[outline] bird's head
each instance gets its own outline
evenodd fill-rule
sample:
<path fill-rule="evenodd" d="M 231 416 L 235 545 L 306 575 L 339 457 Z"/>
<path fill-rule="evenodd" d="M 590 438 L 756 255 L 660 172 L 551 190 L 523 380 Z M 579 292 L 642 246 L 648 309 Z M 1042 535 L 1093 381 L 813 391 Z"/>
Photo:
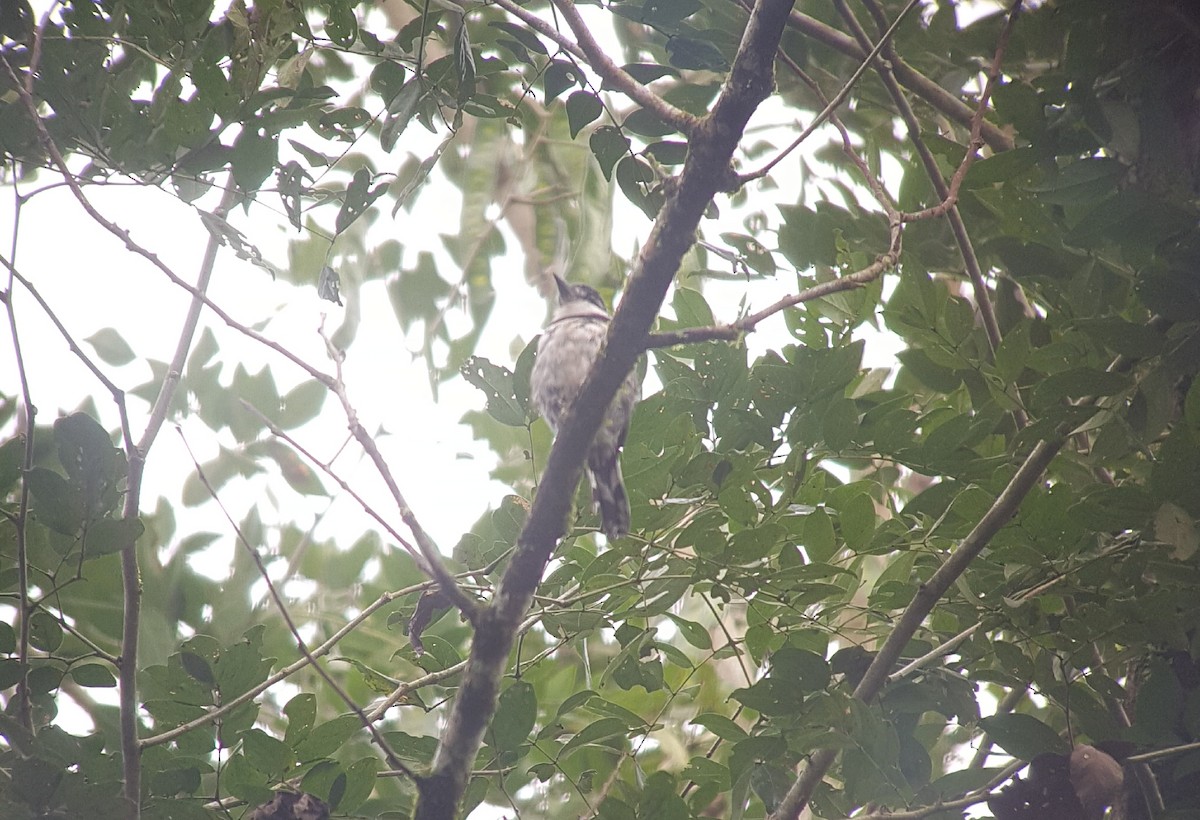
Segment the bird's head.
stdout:
<path fill-rule="evenodd" d="M 608 316 L 607 309 L 603 300 L 595 289 L 587 285 L 569 283 L 555 273 L 554 278 L 558 293 L 558 307 L 555 313 L 556 318 L 568 316 L 593 316 L 597 315 Z"/>

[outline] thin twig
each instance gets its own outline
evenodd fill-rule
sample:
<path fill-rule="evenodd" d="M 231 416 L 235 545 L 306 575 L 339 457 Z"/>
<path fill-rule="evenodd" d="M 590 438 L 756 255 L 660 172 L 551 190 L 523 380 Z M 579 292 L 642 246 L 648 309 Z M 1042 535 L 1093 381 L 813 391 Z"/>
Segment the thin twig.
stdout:
<path fill-rule="evenodd" d="M 110 393 L 118 410 L 122 435 L 127 451 L 133 450 L 134 445 L 131 429 L 128 418 L 124 392 L 100 369 L 82 349 L 44 298 L 30 280 L 25 277 L 4 257 L 0 255 L 0 263 L 28 291 L 68 344 L 69 349 L 74 353 Z"/>
<path fill-rule="evenodd" d="M 987 784 L 966 794 L 962 797 L 907 811 L 876 813 L 857 815 L 853 820 L 919 820 L 946 811 L 960 810 L 986 801 L 996 787 L 1008 780 L 1028 765 L 1025 761 L 1016 761 L 998 772 Z"/>
<path fill-rule="evenodd" d="M 274 436 L 285 442 L 316 466 L 337 483 L 339 487 L 358 503 L 363 510 L 372 518 L 410 554 L 418 564 L 422 565 L 422 556 L 411 544 L 332 468 L 331 462 L 322 461 L 262 412 L 245 400 L 241 400 L 243 407 L 258 418 Z"/>
<path fill-rule="evenodd" d="M 914 69 L 901 58 L 889 59 L 894 74 L 901 83 L 934 109 L 962 125 L 969 126 L 974 113 L 973 109 L 937 83 Z M 814 18 L 794 10 L 789 19 L 789 25 L 812 39 L 844 55 L 860 61 L 867 55 L 854 39 L 840 31 Z M 995 125 L 985 120 L 982 127 L 983 136 L 988 145 L 996 151 L 1011 150 L 1015 144 L 1011 136 Z"/>
<path fill-rule="evenodd" d="M 445 566 L 439 549 L 420 524 L 400 489 L 390 469 L 373 439 L 358 420 L 357 412 L 349 400 L 343 379 L 342 367 L 343 355 L 332 343 L 321 328 L 320 332 L 335 367 L 335 376 L 329 386 L 342 405 L 351 434 L 367 454 L 382 478 L 399 510 L 402 519 L 412 533 L 421 556 L 423 569 L 436 580 L 441 590 L 469 622 L 473 622 L 478 608 L 476 602 L 466 596 Z"/>
<path fill-rule="evenodd" d="M 906 16 L 919 4 L 922 0 L 909 0 L 894 22 L 877 43 L 866 49 L 866 55 L 851 76 L 823 109 L 792 143 L 759 170 L 738 176 L 742 184 L 764 177 L 781 161 L 805 140 L 842 104 L 863 74 L 871 67 L 874 60 L 888 43 Z"/>
<path fill-rule="evenodd" d="M 651 349 L 716 340 L 734 340 L 746 333 L 753 332 L 763 320 L 783 310 L 801 303 L 828 296 L 834 293 L 860 288 L 876 280 L 885 272 L 894 268 L 899 254 L 900 231 L 898 225 L 893 225 L 892 247 L 865 268 L 832 280 L 815 285 L 798 293 L 784 297 L 766 308 L 731 324 L 706 327 L 688 328 L 677 331 L 648 334 L 643 346 L 647 349 Z"/>
<path fill-rule="evenodd" d="M 18 638 L 18 654 L 19 674 L 16 693 L 17 703 L 16 712 L 19 723 L 26 729 L 32 729 L 31 705 L 28 688 L 28 657 L 30 642 L 30 602 L 29 598 L 27 526 L 30 500 L 29 480 L 22 480 L 17 510 L 13 517 L 17 550 L 17 568 L 19 617 Z M 22 473 L 27 476 L 33 467 L 34 459 L 36 407 L 32 401 L 16 320 L 14 304 L 15 295 L 14 286 L 15 268 L 8 266 L 9 273 L 5 304 L 24 409 L 24 445 L 22 459 Z M 15 262 L 21 201 L 18 196 L 12 238 L 12 257 Z"/>
<path fill-rule="evenodd" d="M 936 160 L 922 138 L 920 125 L 903 92 L 888 66 L 895 58 L 895 51 L 889 48 L 885 53 L 889 62 L 877 61 L 876 70 L 906 125 L 910 139 L 940 200 L 939 208 L 943 207 L 974 292 L 976 303 L 993 358 L 1001 342 L 999 326 L 992 303 L 974 247 L 955 201 L 957 190 L 952 191 L 943 178 Z M 990 80 L 972 118 L 972 145 L 955 174 L 960 184 L 963 177 L 977 153 L 979 133 L 993 84 Z M 1023 0 L 1015 0 L 994 54 L 989 80 L 998 75 L 1001 61 Z M 869 41 L 865 32 L 844 0 L 835 0 L 835 5 L 862 46 Z M 1018 407 L 1012 412 L 1018 427 L 1025 427 L 1029 421 L 1023 409 Z M 878 9 L 873 0 L 863 0 L 868 9 Z M 924 218 L 918 215 L 906 215 L 905 219 Z"/>
<path fill-rule="evenodd" d="M 298 649 L 315 671 L 343 702 L 360 720 L 393 769 L 408 772 L 415 782 L 418 778 L 397 756 L 375 725 L 345 691 L 317 661 L 309 649 L 290 614 L 287 606 L 271 578 L 256 547 L 250 543 L 221 500 L 192 451 L 190 446 L 181 429 L 177 427 L 184 446 L 192 460 L 199 479 L 222 512 L 240 544 L 245 548 L 255 565 L 281 617 L 296 643 Z"/>
<path fill-rule="evenodd" d="M 551 0 L 553 5 L 565 19 L 577 39 L 578 46 L 585 53 L 588 64 L 611 86 L 619 90 L 663 121 L 687 136 L 692 136 L 699 121 L 693 115 L 675 107 L 635 79 L 612 61 L 588 29 L 572 0 Z"/>

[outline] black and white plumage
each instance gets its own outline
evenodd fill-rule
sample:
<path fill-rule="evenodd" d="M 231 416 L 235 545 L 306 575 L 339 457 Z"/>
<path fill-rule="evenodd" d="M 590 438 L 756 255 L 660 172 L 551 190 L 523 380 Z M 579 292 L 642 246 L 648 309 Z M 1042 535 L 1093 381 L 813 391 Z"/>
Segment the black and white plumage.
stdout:
<path fill-rule="evenodd" d="M 540 413 L 555 433 L 568 412 L 602 347 L 608 330 L 610 317 L 599 294 L 590 286 L 569 284 L 555 274 L 558 296 L 558 305 L 540 340 L 531 378 L 531 394 Z M 618 390 L 587 454 L 587 474 L 593 490 L 593 500 L 599 508 L 604 532 L 609 539 L 621 538 L 630 528 L 630 510 L 620 468 L 619 455 L 625 440 L 634 405 L 640 396 L 640 382 L 635 368 Z"/>

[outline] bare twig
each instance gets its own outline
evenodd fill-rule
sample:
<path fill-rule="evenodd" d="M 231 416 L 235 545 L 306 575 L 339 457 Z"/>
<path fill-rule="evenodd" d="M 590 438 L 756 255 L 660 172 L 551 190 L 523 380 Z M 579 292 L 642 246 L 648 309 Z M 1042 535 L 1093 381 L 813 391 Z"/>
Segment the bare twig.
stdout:
<path fill-rule="evenodd" d="M 1126 758 L 1126 762 L 1141 763 L 1147 763 L 1180 754 L 1193 751 L 1200 750 L 1200 742 L 1194 742 L 1152 751 L 1130 756 Z"/>
<path fill-rule="evenodd" d="M 140 816 L 141 748 L 138 743 L 138 724 L 137 671 L 141 605 L 141 580 L 135 541 L 121 552 L 123 600 L 121 659 L 119 667 L 121 733 L 124 792 L 133 820 Z M 140 491 L 146 460 L 170 408 L 199 321 L 202 305 L 200 299 L 194 295 L 184 319 L 175 350 L 140 440 L 128 454 L 127 485 L 123 512 L 126 519 L 136 518 L 140 509 Z M 212 276 L 220 241 L 213 235 L 208 241 L 197 278 L 196 294 L 205 294 Z M 227 190 L 215 212 L 223 216 L 234 203 L 235 196 Z M 64 164 L 59 170 L 69 175 Z"/>
<path fill-rule="evenodd" d="M 329 386 L 342 405 L 351 434 L 367 454 L 383 479 L 399 510 L 402 519 L 412 533 L 421 557 L 422 568 L 436 580 L 441 590 L 469 622 L 474 620 L 477 609 L 476 603 L 465 595 L 442 561 L 440 550 L 423 528 L 405 498 L 375 442 L 358 420 L 357 413 L 347 395 L 342 375 L 342 354 L 325 335 L 322 328 L 321 334 L 326 344 L 329 355 L 334 363 L 336 375 Z"/>
<path fill-rule="evenodd" d="M 63 324 L 55 312 L 33 284 L 25 277 L 4 257 L 0 255 L 0 264 L 7 269 L 15 280 L 21 283 L 39 305 L 67 343 L 69 348 L 83 363 L 110 393 L 118 410 L 123 440 L 128 451 L 133 449 L 134 443 L 128 418 L 124 392 L 101 370 L 83 350 Z"/>
<path fill-rule="evenodd" d="M 907 811 L 863 814 L 855 816 L 855 820 L 919 820 L 946 811 L 960 810 L 985 801 L 996 787 L 1011 778 L 1028 764 L 1024 761 L 1015 761 L 1000 771 L 984 786 L 968 793 L 962 797 Z"/>
<path fill-rule="evenodd" d="M 332 468 L 331 462 L 323 461 L 278 426 L 274 421 L 248 402 L 242 400 L 242 406 L 260 420 L 274 436 L 285 442 L 328 475 L 345 492 L 358 503 L 363 510 L 372 518 L 408 552 L 420 566 L 422 562 L 422 556 L 411 544 Z"/>
<path fill-rule="evenodd" d="M 763 320 L 790 307 L 839 292 L 860 288 L 879 278 L 883 273 L 894 268 L 900 251 L 900 231 L 898 223 L 893 223 L 892 240 L 890 249 L 865 268 L 835 279 L 815 285 L 798 293 L 784 297 L 766 308 L 731 324 L 708 327 L 688 328 L 677 331 L 648 334 L 643 345 L 645 349 L 651 349 L 716 340 L 734 340 L 746 333 L 753 332 Z"/>
<path fill-rule="evenodd" d="M 346 692 L 318 662 L 301 635 L 282 597 L 271 578 L 256 547 L 250 543 L 221 500 L 194 455 L 181 429 L 177 428 L 185 448 L 191 457 L 199 479 L 222 512 L 240 544 L 245 548 L 255 565 L 281 617 L 296 643 L 298 649 L 315 671 L 351 711 L 358 717 L 386 758 L 388 762 L 394 769 L 408 772 L 415 781 L 417 776 L 401 762 L 374 724 Z"/>
<path fill-rule="evenodd" d="M 889 59 L 893 73 L 900 83 L 913 92 L 934 109 L 962 125 L 969 126 L 975 111 L 962 100 L 910 66 L 901 58 Z M 789 19 L 789 24 L 797 30 L 836 51 L 857 60 L 865 59 L 866 53 L 854 39 L 814 18 L 794 10 Z M 982 134 L 988 145 L 997 151 L 1011 150 L 1014 146 L 1013 138 L 996 126 L 985 120 L 982 126 Z"/>
<path fill-rule="evenodd" d="M 795 149 L 822 124 L 842 103 L 864 73 L 871 67 L 874 60 L 887 45 L 904 18 L 917 6 L 920 0 L 909 0 L 896 19 L 892 26 L 883 34 L 878 43 L 865 48 L 866 53 L 860 64 L 841 88 L 814 119 L 791 144 L 760 169 L 751 173 L 740 175 L 739 179 L 743 184 L 766 176 L 779 162 Z"/>
<path fill-rule="evenodd" d="M 30 484 L 25 479 L 21 484 L 20 496 L 16 512 L 13 516 L 17 550 L 18 604 L 19 608 L 18 647 L 19 676 L 16 691 L 17 705 L 16 709 L 17 719 L 25 729 L 32 728 L 31 705 L 28 688 L 28 657 L 30 642 L 29 617 L 31 613 L 29 596 L 27 526 L 30 500 Z M 24 409 L 23 434 L 25 438 L 22 459 L 22 470 L 26 476 L 32 468 L 34 461 L 36 407 L 32 401 L 16 320 L 14 304 L 15 295 L 13 283 L 17 271 L 10 265 L 5 265 L 9 273 L 5 304 Z M 20 199 L 18 198 L 12 237 L 12 257 L 15 262 L 20 211 Z"/>

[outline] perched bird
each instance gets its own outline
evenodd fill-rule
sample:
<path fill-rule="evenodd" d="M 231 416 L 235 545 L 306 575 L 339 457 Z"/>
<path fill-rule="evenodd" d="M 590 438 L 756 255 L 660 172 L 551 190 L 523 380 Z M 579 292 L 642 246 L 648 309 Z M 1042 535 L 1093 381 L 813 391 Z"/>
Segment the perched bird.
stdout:
<path fill-rule="evenodd" d="M 555 274 L 558 296 L 558 304 L 541 338 L 531 377 L 531 393 L 538 410 L 555 433 L 573 403 L 604 343 L 610 319 L 601 297 L 593 288 L 582 284 L 571 285 Z M 599 508 L 604 532 L 609 539 L 621 538 L 630 528 L 630 509 L 620 470 L 619 455 L 625 440 L 634 405 L 640 397 L 640 382 L 635 368 L 617 391 L 587 454 L 586 471 L 593 490 L 593 500 Z"/>

